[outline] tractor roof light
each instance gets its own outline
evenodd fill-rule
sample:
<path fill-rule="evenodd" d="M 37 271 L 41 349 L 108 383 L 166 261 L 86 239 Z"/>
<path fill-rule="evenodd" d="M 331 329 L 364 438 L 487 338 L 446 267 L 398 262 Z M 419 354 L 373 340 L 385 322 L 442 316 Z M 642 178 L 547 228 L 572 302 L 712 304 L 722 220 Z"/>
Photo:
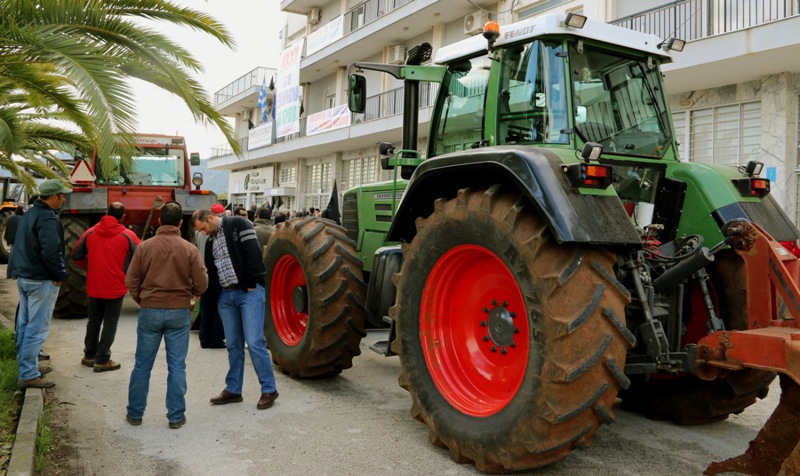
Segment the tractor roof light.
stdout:
<path fill-rule="evenodd" d="M 762 162 L 751 160 L 746 164 L 744 173 L 752 177 L 760 175 L 763 169 L 764 164 Z"/>
<path fill-rule="evenodd" d="M 680 39 L 673 37 L 671 37 L 657 45 L 659 47 L 666 51 L 671 51 L 682 52 L 685 46 L 685 40 Z"/>
<path fill-rule="evenodd" d="M 582 29 L 584 27 L 588 17 L 583 15 L 571 12 L 566 15 L 564 22 L 564 26 L 578 29 Z"/>
<path fill-rule="evenodd" d="M 486 22 L 483 28 L 482 36 L 487 40 L 488 44 L 488 50 L 491 51 L 495 42 L 500 34 L 500 28 L 498 22 L 491 20 Z"/>

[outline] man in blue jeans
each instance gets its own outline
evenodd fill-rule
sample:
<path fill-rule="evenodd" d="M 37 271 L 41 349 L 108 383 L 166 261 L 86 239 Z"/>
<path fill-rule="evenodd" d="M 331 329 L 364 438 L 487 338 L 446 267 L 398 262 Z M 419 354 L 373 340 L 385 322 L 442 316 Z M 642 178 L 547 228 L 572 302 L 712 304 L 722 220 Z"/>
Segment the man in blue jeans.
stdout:
<path fill-rule="evenodd" d="M 219 217 L 206 210 L 197 210 L 191 215 L 194 228 L 210 238 L 206 246 L 205 258 L 210 280 L 218 280 L 221 291 L 218 307 L 225 333 L 229 362 L 229 370 L 226 377 L 226 388 L 216 397 L 211 398 L 211 403 L 215 405 L 243 402 L 242 394 L 244 363 L 244 345 L 247 344 L 251 360 L 261 386 L 261 396 L 257 404 L 257 410 L 271 407 L 278 396 L 274 375 L 264 336 L 265 291 L 264 282 L 266 272 L 261 255 L 261 251 L 253 225 L 245 216 Z"/>
<path fill-rule="evenodd" d="M 18 386 L 22 388 L 52 388 L 56 383 L 42 379 L 42 375 L 53 369 L 38 367 L 38 355 L 48 335 L 51 316 L 54 309 L 61 283 L 67 276 L 65 256 L 64 230 L 57 214 L 65 202 L 65 194 L 72 192 L 61 179 L 48 179 L 39 184 L 40 196 L 31 209 L 22 216 L 14 241 L 15 245 L 9 264 L 9 276 L 17 278 L 19 294 L 19 313 L 15 338 L 19 371 Z"/>
<path fill-rule="evenodd" d="M 188 351 L 191 322 L 191 309 L 198 298 L 207 289 L 208 277 L 197 248 L 181 237 L 182 207 L 176 202 L 168 202 L 161 207 L 159 227 L 155 236 L 137 247 L 127 273 L 125 283 L 132 297 L 141 307 L 137 329 L 137 344 L 134 367 L 131 374 L 126 419 L 132 425 L 137 426 L 141 424 L 147 401 L 151 371 L 163 336 L 165 343 L 168 371 L 166 404 L 169 427 L 176 430 L 185 424 L 186 366 L 185 362 Z"/>

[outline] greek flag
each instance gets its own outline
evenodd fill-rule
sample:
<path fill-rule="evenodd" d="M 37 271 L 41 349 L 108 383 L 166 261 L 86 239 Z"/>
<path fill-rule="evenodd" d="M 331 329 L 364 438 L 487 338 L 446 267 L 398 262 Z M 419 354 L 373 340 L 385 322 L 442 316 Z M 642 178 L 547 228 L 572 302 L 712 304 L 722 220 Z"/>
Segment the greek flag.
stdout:
<path fill-rule="evenodd" d="M 264 79 L 259 95 L 257 105 L 261 109 L 262 115 L 262 122 L 265 123 L 267 122 L 267 93 L 265 79 Z"/>

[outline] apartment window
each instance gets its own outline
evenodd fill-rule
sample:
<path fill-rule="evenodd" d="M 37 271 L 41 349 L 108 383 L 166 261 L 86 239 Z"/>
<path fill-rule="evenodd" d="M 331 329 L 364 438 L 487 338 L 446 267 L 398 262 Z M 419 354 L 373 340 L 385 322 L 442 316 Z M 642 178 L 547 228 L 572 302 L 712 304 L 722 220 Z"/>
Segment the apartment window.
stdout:
<path fill-rule="evenodd" d="M 336 106 L 335 95 L 336 94 L 330 94 L 325 96 L 324 101 L 324 110 L 333 108 Z"/>
<path fill-rule="evenodd" d="M 305 191 L 305 207 L 319 207 L 323 204 L 327 205 L 332 187 L 332 163 L 323 163 L 305 167 L 306 171 L 307 181 Z"/>
<path fill-rule="evenodd" d="M 290 183 L 296 183 L 296 167 L 290 167 L 288 168 L 281 168 L 280 172 L 279 181 L 281 184 Z"/>
<path fill-rule="evenodd" d="M 688 154 L 686 145 L 688 142 L 686 136 L 686 120 L 688 113 L 684 111 L 683 111 L 672 114 L 675 134 L 674 136 L 677 143 L 678 153 L 679 158 L 684 161 L 688 160 Z"/>
<path fill-rule="evenodd" d="M 571 0 L 546 0 L 540 2 L 532 7 L 521 11 L 517 15 L 517 20 L 521 20 L 530 17 L 542 14 L 549 10 L 569 2 Z M 575 11 L 582 14 L 582 7 L 569 11 Z"/>
<path fill-rule="evenodd" d="M 378 163 L 378 157 L 366 157 L 350 160 L 343 161 L 342 188 L 343 190 L 366 184 L 374 183 L 377 179 Z"/>
<path fill-rule="evenodd" d="M 739 166 L 758 156 L 760 144 L 761 124 L 761 103 L 757 102 L 744 103 L 690 111 L 689 121 L 689 160 L 694 162 L 719 164 Z"/>

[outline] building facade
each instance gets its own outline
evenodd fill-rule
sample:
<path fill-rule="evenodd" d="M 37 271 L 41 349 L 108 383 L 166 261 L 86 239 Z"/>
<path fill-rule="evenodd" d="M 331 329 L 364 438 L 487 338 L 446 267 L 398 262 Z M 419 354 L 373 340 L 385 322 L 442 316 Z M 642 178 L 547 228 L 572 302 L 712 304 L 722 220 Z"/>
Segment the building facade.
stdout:
<path fill-rule="evenodd" d="M 366 113 L 354 115 L 346 111 L 347 67 L 353 62 L 403 63 L 407 50 L 426 41 L 434 49 L 478 34 L 487 19 L 508 23 L 543 14 L 577 12 L 592 18 L 665 38 L 674 36 L 688 41 L 683 52 L 673 54 L 674 62 L 663 68 L 682 160 L 737 165 L 756 159 L 765 164 L 765 175 L 773 181 L 773 196 L 798 223 L 800 178 L 798 166 L 800 91 L 800 36 L 792 33 L 800 30 L 800 3 L 796 0 L 690 0 L 666 2 L 662 0 L 511 0 L 495 2 L 448 0 L 282 0 L 281 9 L 289 14 L 280 36 L 286 59 L 275 69 L 257 68 L 217 93 L 214 104 L 221 113 L 234 117 L 245 155 L 239 158 L 223 147 L 215 150 L 209 166 L 230 171 L 229 201 L 246 205 L 268 202 L 292 209 L 326 206 L 335 178 L 339 192 L 362 184 L 391 179 L 391 172 L 380 170 L 377 143 L 387 141 L 399 145 L 402 139 L 403 84 L 386 74 L 367 71 L 368 93 Z M 417 149 L 424 154 L 427 130 L 436 88 L 423 85 L 419 115 L 420 133 Z M 263 83 L 276 85 L 266 93 L 264 109 L 257 106 Z"/>

